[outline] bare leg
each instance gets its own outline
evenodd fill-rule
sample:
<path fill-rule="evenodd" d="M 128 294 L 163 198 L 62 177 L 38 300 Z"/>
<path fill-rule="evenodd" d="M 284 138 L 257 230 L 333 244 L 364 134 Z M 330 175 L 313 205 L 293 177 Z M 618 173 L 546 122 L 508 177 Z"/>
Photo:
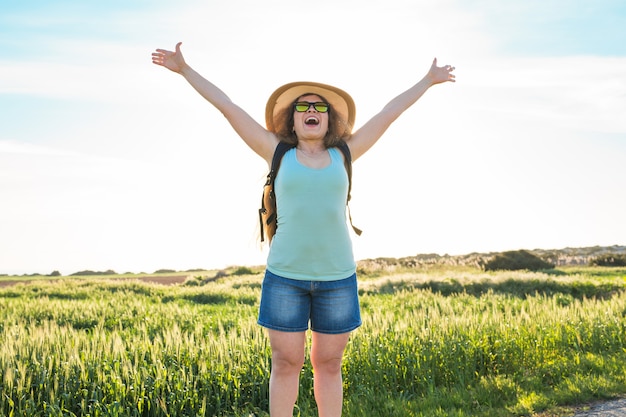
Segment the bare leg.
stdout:
<path fill-rule="evenodd" d="M 311 361 L 314 372 L 314 391 L 319 413 L 319 417 L 340 417 L 342 412 L 343 396 L 343 390 L 341 369 L 343 353 L 349 339 L 350 333 L 338 334 L 325 334 L 314 332 L 312 334 Z"/>
<path fill-rule="evenodd" d="M 273 330 L 268 330 L 272 352 L 272 366 L 269 385 L 270 416 L 275 417 L 292 417 L 295 404 L 299 389 L 299 376 L 304 363 L 304 353 L 306 336 L 306 332 L 285 332 Z"/>

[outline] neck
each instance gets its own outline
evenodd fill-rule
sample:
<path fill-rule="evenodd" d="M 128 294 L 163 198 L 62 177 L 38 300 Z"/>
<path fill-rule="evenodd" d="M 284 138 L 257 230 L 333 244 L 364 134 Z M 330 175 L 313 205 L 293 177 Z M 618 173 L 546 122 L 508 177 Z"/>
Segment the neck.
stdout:
<path fill-rule="evenodd" d="M 320 147 L 311 147 L 307 146 L 297 145 L 297 149 L 303 153 L 309 155 L 315 155 L 326 152 L 326 148 L 322 146 Z"/>
<path fill-rule="evenodd" d="M 311 154 L 323 152 L 326 150 L 326 147 L 323 140 L 299 140 L 297 146 L 298 149 L 304 152 Z"/>

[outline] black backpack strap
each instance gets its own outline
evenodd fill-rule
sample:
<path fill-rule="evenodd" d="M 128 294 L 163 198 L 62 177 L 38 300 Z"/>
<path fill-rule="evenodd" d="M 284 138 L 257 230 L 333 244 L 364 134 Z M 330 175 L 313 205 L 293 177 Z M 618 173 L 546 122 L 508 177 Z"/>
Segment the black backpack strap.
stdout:
<path fill-rule="evenodd" d="M 274 182 L 283 157 L 287 151 L 296 146 L 283 141 L 280 141 L 275 149 L 270 168 L 266 181 L 265 186 L 271 186 L 270 191 L 274 199 Z M 262 197 L 261 206 L 259 210 L 260 227 L 261 233 L 261 242 L 264 242 L 264 228 L 265 226 L 263 220 L 262 215 L 267 209 L 264 204 L 264 200 Z M 277 213 L 272 213 L 272 214 L 267 220 L 270 224 L 274 219 Z"/>
<path fill-rule="evenodd" d="M 348 215 L 349 217 L 350 223 L 355 233 L 359 236 L 362 234 L 362 230 L 354 226 L 352 221 L 350 209 L 349 204 L 351 197 L 352 175 L 352 159 L 350 150 L 348 145 L 345 141 L 341 140 L 337 146 L 342 152 L 344 156 L 345 162 L 345 166 L 347 173 L 349 181 L 347 200 Z"/>
<path fill-rule="evenodd" d="M 296 146 L 286 142 L 280 141 L 276 147 L 272 160 L 271 166 L 267 178 L 266 185 L 271 185 L 274 181 L 281 162 L 284 155 L 287 151 Z"/>

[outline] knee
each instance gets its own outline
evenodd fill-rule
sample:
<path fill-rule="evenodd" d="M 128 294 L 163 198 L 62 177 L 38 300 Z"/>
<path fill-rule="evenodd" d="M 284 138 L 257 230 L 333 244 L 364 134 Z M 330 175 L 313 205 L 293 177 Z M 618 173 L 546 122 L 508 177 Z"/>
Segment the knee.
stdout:
<path fill-rule="evenodd" d="M 315 373 L 321 373 L 329 375 L 341 373 L 342 363 L 342 357 L 340 356 L 337 357 L 333 356 L 322 357 L 314 355 L 312 355 L 311 360 L 311 364 L 313 368 Z"/>
<path fill-rule="evenodd" d="M 299 373 L 304 365 L 304 353 L 300 354 L 287 353 L 279 352 L 272 352 L 272 372 L 279 373 Z"/>

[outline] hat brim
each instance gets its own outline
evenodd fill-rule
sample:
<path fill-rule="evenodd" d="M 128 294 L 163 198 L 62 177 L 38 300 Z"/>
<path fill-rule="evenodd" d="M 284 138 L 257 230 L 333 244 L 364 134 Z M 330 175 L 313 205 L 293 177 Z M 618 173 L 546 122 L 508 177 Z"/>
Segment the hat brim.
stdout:
<path fill-rule="evenodd" d="M 266 125 L 269 131 L 275 132 L 277 131 L 275 123 L 276 117 L 279 113 L 289 106 L 299 97 L 308 93 L 320 95 L 326 99 L 329 103 L 333 112 L 347 124 L 347 132 L 343 133 L 350 133 L 354 125 L 356 109 L 354 101 L 348 93 L 336 87 L 324 84 L 313 82 L 293 82 L 280 87 L 269 97 L 266 107 Z"/>

